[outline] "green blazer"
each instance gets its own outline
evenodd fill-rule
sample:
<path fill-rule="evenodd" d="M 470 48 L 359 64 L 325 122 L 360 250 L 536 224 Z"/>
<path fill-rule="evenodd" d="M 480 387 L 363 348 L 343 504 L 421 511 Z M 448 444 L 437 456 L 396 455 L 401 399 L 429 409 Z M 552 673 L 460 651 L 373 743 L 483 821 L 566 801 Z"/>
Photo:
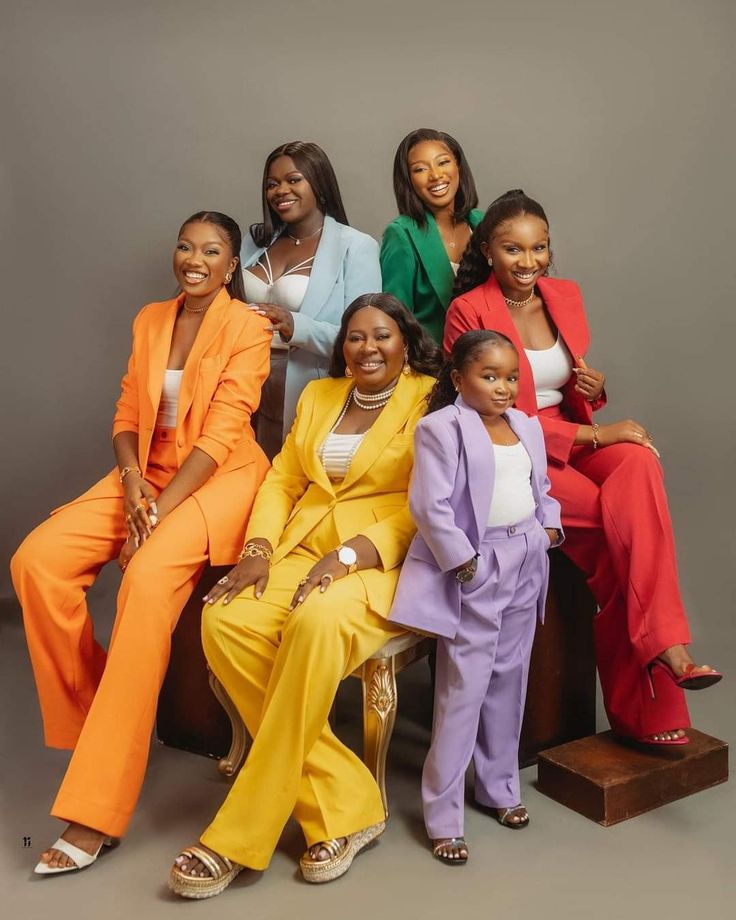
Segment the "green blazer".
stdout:
<path fill-rule="evenodd" d="M 387 226 L 383 236 L 380 254 L 383 290 L 394 295 L 408 307 L 437 343 L 442 345 L 445 316 L 451 297 L 454 275 L 434 218 L 431 213 L 427 213 L 427 224 L 421 229 L 412 218 L 401 214 Z M 473 230 L 485 215 L 482 210 L 475 209 L 469 213 L 467 221 Z"/>

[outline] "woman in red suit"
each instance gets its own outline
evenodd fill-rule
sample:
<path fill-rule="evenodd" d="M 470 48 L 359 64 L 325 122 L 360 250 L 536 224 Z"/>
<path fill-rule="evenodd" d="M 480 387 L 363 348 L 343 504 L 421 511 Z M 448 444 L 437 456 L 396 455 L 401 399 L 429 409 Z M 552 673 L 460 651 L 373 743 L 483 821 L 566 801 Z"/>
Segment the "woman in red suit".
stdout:
<path fill-rule="evenodd" d="M 582 298 L 576 282 L 545 277 L 550 263 L 549 226 L 543 207 L 516 189 L 494 200 L 473 236 L 457 275 L 454 299 L 447 312 L 444 341 L 447 352 L 460 334 L 471 329 L 492 329 L 506 334 L 519 350 L 521 375 L 516 406 L 530 415 L 538 414 L 545 436 L 553 496 L 561 503 L 566 539 L 562 549 L 585 574 L 600 608 L 594 622 L 597 663 L 607 712 L 613 731 L 647 744 L 668 745 L 689 743 L 685 729 L 691 724 L 682 689 L 699 689 L 719 681 L 722 675 L 707 666 L 696 666 L 686 648 L 691 638 L 678 584 L 672 528 L 657 450 L 648 431 L 633 419 L 598 426 L 593 420 L 593 411 L 605 405 L 604 376 L 583 361 L 590 340 Z"/>

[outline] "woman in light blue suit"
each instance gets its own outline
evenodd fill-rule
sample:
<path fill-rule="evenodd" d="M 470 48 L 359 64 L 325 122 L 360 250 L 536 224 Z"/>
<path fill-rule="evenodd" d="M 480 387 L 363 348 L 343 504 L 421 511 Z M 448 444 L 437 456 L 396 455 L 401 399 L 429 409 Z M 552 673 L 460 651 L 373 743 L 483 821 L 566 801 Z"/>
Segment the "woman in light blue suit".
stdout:
<path fill-rule="evenodd" d="M 263 222 L 253 225 L 240 253 L 246 296 L 251 308 L 272 321 L 271 371 L 263 390 L 256 428 L 257 440 L 270 459 L 278 453 L 294 419 L 297 401 L 307 383 L 326 374 L 343 312 L 358 295 L 382 290 L 378 243 L 369 236 L 349 227 L 334 171 L 324 151 L 314 143 L 294 142 L 279 146 L 267 156 L 263 179 Z"/>

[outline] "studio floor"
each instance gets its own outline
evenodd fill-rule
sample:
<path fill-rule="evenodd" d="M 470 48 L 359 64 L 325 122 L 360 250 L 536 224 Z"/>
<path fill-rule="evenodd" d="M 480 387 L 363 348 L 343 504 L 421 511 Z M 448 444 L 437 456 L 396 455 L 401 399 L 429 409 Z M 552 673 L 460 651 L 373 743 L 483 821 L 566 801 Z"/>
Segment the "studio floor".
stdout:
<path fill-rule="evenodd" d="M 2 685 L 3 882 L 1 900 L 4 917 L 22 920 L 69 918 L 169 918 L 180 914 L 270 920 L 298 917 L 349 920 L 405 918 L 427 920 L 499 917 L 634 920 L 659 916 L 674 920 L 733 918 L 736 893 L 735 783 L 724 784 L 610 828 L 603 828 L 541 795 L 536 788 L 536 766 L 522 771 L 523 796 L 532 820 L 525 832 L 511 832 L 468 805 L 465 825 L 472 856 L 466 867 L 446 867 L 431 858 L 421 819 L 419 776 L 428 741 L 428 671 L 422 662 L 400 675 L 400 712 L 389 756 L 390 820 L 385 834 L 373 848 L 360 855 L 345 878 L 322 887 L 303 883 L 297 864 L 304 845 L 298 828 L 290 823 L 267 873 L 243 873 L 224 894 L 208 902 L 183 902 L 169 893 L 165 883 L 170 861 L 182 845 L 195 841 L 227 792 L 227 782 L 219 776 L 213 760 L 154 744 L 144 791 L 128 837 L 87 871 L 54 878 L 35 877 L 31 870 L 40 853 L 58 834 L 62 826 L 46 814 L 69 755 L 43 748 L 36 696 L 16 606 L 7 604 L 0 619 L 0 678 Z M 707 693 L 689 695 L 695 726 L 725 740 L 732 739 L 736 706 L 736 669 L 724 667 L 725 681 Z M 337 730 L 352 744 L 359 741 L 358 682 L 352 680 L 340 695 Z M 714 641 L 706 651 L 721 666 L 724 653 Z"/>

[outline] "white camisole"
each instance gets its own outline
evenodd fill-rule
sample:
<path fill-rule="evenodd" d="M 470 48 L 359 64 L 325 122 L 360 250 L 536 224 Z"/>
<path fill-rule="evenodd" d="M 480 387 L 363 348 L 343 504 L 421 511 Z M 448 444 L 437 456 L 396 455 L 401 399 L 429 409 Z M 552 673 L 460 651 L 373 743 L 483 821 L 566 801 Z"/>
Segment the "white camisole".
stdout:
<path fill-rule="evenodd" d="M 488 526 L 509 526 L 525 520 L 534 514 L 536 506 L 531 484 L 532 461 L 523 445 L 520 441 L 517 445 L 505 446 L 493 444 L 495 463 L 495 477 L 493 494 L 487 522 Z"/>
<path fill-rule="evenodd" d="M 345 478 L 352 459 L 364 438 L 366 433 L 356 434 L 338 434 L 330 432 L 321 447 L 319 453 L 324 469 L 331 480 L 341 480 Z"/>
<path fill-rule="evenodd" d="M 313 256 L 287 270 L 277 278 L 274 277 L 267 249 L 256 264 L 261 267 L 266 275 L 266 282 L 248 269 L 243 269 L 245 293 L 248 302 L 277 304 L 294 312 L 299 311 L 308 287 L 310 276 L 300 273 L 307 269 L 311 270 Z M 286 349 L 290 346 L 281 339 L 279 334 L 275 332 L 272 342 L 272 348 Z"/>
<path fill-rule="evenodd" d="M 178 398 L 183 374 L 183 370 L 176 370 L 166 369 L 165 371 L 160 402 L 157 415 L 156 425 L 162 427 L 175 428 L 177 421 Z"/>
<path fill-rule="evenodd" d="M 537 403 L 539 409 L 561 404 L 563 397 L 561 389 L 568 380 L 572 372 L 573 363 L 570 353 L 558 334 L 555 344 L 549 348 L 539 350 L 525 349 L 525 353 L 531 366 L 534 380 Z"/>

